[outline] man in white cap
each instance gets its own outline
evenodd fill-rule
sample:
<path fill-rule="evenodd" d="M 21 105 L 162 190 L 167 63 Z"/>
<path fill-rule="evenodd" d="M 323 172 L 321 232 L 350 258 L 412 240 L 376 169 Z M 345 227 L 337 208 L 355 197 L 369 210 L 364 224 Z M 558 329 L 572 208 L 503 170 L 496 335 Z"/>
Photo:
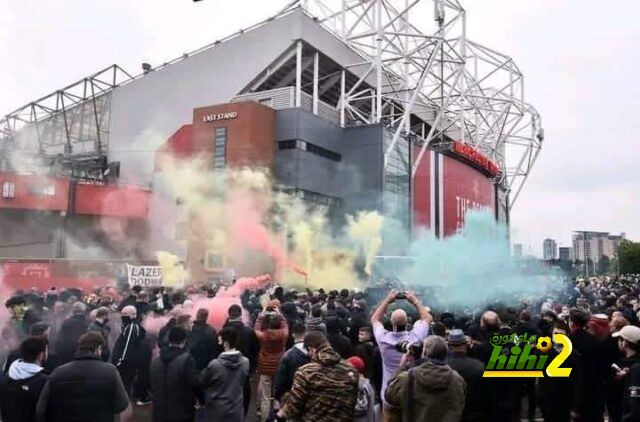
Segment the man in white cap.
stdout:
<path fill-rule="evenodd" d="M 618 338 L 618 346 L 623 356 L 618 365 L 620 368 L 614 368 L 615 373 L 614 380 L 625 382 L 622 413 L 622 421 L 632 421 L 640 420 L 640 356 L 638 352 L 640 349 L 640 328 L 632 325 L 627 325 L 617 332 L 612 334 L 612 337 Z"/>

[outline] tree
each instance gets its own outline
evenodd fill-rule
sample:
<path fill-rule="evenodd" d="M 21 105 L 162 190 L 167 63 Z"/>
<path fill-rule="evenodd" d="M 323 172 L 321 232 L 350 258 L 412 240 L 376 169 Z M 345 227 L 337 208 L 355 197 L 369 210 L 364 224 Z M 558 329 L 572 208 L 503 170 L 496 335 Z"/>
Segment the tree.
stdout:
<path fill-rule="evenodd" d="M 621 274 L 636 274 L 640 273 L 640 243 L 627 240 L 622 240 L 619 246 L 618 251 L 619 266 Z"/>

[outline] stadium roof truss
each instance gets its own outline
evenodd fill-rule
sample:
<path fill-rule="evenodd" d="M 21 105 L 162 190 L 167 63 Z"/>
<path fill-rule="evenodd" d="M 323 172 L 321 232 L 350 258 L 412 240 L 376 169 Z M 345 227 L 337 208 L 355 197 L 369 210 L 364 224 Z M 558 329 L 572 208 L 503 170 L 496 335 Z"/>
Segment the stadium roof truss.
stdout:
<path fill-rule="evenodd" d="M 360 54 L 363 60 L 346 65 L 347 70 L 359 69 L 361 76 L 355 83 L 347 84 L 343 75 L 338 105 L 342 125 L 348 125 L 358 120 L 362 123 L 383 123 L 395 129 L 394 136 L 385 153 L 385 163 L 402 135 L 417 142 L 422 147 L 411 169 L 414 176 L 428 146 L 437 147 L 440 143 L 457 140 L 473 146 L 497 163 L 502 171 L 497 182 L 511 194 L 509 208 L 513 206 L 541 150 L 543 135 L 540 116 L 532 105 L 524 101 L 524 76 L 510 57 L 466 38 L 466 12 L 457 0 L 364 0 L 295 0 L 284 11 L 301 6 L 304 10 Z M 433 5 L 433 28 L 429 29 L 428 8 Z M 362 102 L 369 103 L 368 113 L 363 113 Z M 373 75 L 374 82 L 364 82 Z"/>
<path fill-rule="evenodd" d="M 422 147 L 411 168 L 414 176 L 428 146 L 438 148 L 456 140 L 469 144 L 496 162 L 502 170 L 497 181 L 510 194 L 509 209 L 513 206 L 541 150 L 543 135 L 539 113 L 524 98 L 524 76 L 510 57 L 466 38 L 466 13 L 457 0 L 295 0 L 274 17 L 153 69 L 158 70 L 217 45 L 300 8 L 348 46 L 358 59 L 350 63 L 338 63 L 301 40 L 297 41 L 238 94 L 245 94 L 294 87 L 293 106 L 308 105 L 312 112 L 327 116 L 343 126 L 381 123 L 391 128 L 395 133 L 385 152 L 385 162 L 402 136 Z M 22 150 L 50 156 L 62 154 L 66 157 L 83 159 L 107 155 L 111 90 L 145 75 L 133 77 L 115 64 L 77 82 L 16 110 L 0 120 L 0 151 Z"/>

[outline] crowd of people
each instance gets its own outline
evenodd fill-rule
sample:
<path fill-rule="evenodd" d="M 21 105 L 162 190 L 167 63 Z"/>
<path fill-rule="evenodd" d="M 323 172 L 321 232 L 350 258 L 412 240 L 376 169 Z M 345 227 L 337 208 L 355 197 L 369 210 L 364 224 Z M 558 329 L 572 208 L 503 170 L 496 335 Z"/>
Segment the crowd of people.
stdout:
<path fill-rule="evenodd" d="M 3 422 L 58 421 L 94 421 L 133 420 L 133 406 L 150 406 L 153 422 L 212 421 L 241 421 L 253 417 L 260 421 L 512 421 L 542 417 L 546 421 L 640 421 L 640 277 L 618 276 L 569 281 L 552 296 L 489 303 L 481 309 L 428 307 L 429 295 L 374 287 L 363 291 L 292 290 L 273 285 L 264 290 L 247 290 L 227 310 L 225 323 L 218 327 L 210 326 L 210 312 L 221 310 L 195 306 L 197 299 L 216 296 L 216 285 L 191 286 L 184 290 L 102 287 L 89 294 L 76 289 L 18 291 L 4 302 L 12 317 L 2 329 L 1 352 L 4 363 L 0 377 L 0 411 Z M 569 378 L 485 378 L 483 374 L 496 348 L 490 341 L 495 334 L 544 337 L 565 334 L 570 338 L 573 350 L 563 366 L 572 369 Z M 556 341 L 548 354 L 547 364 L 562 351 L 562 344 Z M 507 344 L 501 351 L 507 354 L 518 344 Z"/>

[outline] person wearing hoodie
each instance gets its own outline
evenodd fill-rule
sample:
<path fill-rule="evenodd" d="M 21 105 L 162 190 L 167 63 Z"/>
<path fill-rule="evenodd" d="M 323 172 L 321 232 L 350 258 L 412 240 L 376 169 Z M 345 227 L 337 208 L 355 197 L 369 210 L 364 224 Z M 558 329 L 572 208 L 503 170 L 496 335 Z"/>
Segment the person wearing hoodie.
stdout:
<path fill-rule="evenodd" d="M 185 349 L 188 334 L 184 328 L 176 326 L 169 329 L 169 346 L 161 351 L 159 355 L 153 359 L 150 370 L 151 380 L 151 390 L 153 394 L 153 422 L 191 422 L 195 415 L 195 408 L 199 385 L 199 373 L 193 358 Z"/>
<path fill-rule="evenodd" d="M 245 413 L 243 403 L 243 391 L 248 379 L 250 366 L 249 360 L 237 350 L 238 332 L 233 328 L 227 327 L 220 330 L 218 341 L 224 351 L 216 359 L 212 360 L 206 368 L 200 373 L 199 380 L 201 386 L 204 390 L 205 420 L 219 420 L 227 422 L 243 422 Z"/>
<path fill-rule="evenodd" d="M 394 408 L 394 413 L 401 412 L 403 422 L 424 421 L 455 422 L 460 421 L 465 405 L 465 383 L 462 377 L 446 363 L 448 349 L 446 341 L 441 337 L 432 335 L 425 339 L 423 349 L 423 363 L 406 371 L 402 363 L 396 376 L 389 382 L 385 397 L 388 404 Z"/>
<path fill-rule="evenodd" d="M 48 340 L 43 337 L 30 337 L 23 341 L 20 347 L 20 354 L 22 358 L 14 361 L 10 366 L 7 374 L 0 374 L 0 419 L 4 422 L 35 422 L 35 416 L 36 406 L 41 392 L 48 378 L 44 372 L 43 363 L 47 358 L 47 352 Z"/>
<path fill-rule="evenodd" d="M 260 344 L 255 331 L 249 327 L 245 325 L 242 319 L 242 309 L 239 305 L 235 304 L 229 307 L 228 312 L 228 318 L 224 326 L 235 329 L 238 333 L 237 348 L 245 358 L 249 359 L 250 367 L 249 376 L 244 387 L 244 410 L 246 415 L 248 411 L 251 400 L 251 388 L 258 362 L 258 355 L 260 348 Z"/>
<path fill-rule="evenodd" d="M 327 339 L 334 350 L 339 353 L 342 358 L 346 359 L 352 356 L 352 349 L 350 340 L 340 332 L 341 325 L 338 317 L 334 316 L 329 316 L 326 321 Z"/>
<path fill-rule="evenodd" d="M 306 328 L 302 323 L 298 322 L 292 326 L 292 333 L 294 341 L 294 345 L 285 353 L 280 361 L 274 380 L 274 400 L 281 401 L 284 395 L 289 392 L 293 384 L 294 376 L 298 368 L 310 362 L 310 358 L 308 352 L 304 347 L 304 338 L 306 334 Z"/>
<path fill-rule="evenodd" d="M 289 332 L 287 321 L 282 317 L 277 300 L 273 300 L 266 305 L 264 310 L 256 320 L 255 329 L 256 334 L 260 343 L 260 349 L 258 357 L 258 372 L 259 376 L 258 391 L 259 400 L 260 420 L 266 420 L 270 412 L 273 396 L 272 385 L 274 376 L 277 370 L 278 364 L 285 351 Z"/>
<path fill-rule="evenodd" d="M 206 323 L 210 312 L 205 308 L 201 308 L 197 310 L 196 317 L 191 330 L 188 335 L 187 344 L 188 349 L 196 364 L 197 369 L 200 371 L 206 367 L 210 361 L 219 355 L 218 348 L 217 333 L 215 329 Z"/>
<path fill-rule="evenodd" d="M 72 306 L 72 316 L 64 321 L 60 330 L 56 345 L 56 349 L 58 358 L 58 363 L 62 365 L 67 363 L 73 360 L 79 338 L 87 331 L 88 323 L 86 316 L 86 305 L 81 302 L 75 302 Z"/>
<path fill-rule="evenodd" d="M 359 375 L 355 369 L 345 361 L 341 359 L 339 354 L 331 348 L 325 336 L 317 331 L 312 331 L 305 336 L 304 347 L 308 350 L 311 357 L 311 363 L 304 365 L 296 371 L 292 388 L 282 406 L 277 413 L 277 418 L 284 418 L 304 422 L 352 422 L 358 395 L 359 381 Z"/>
<path fill-rule="evenodd" d="M 312 306 L 311 310 L 310 315 L 306 320 L 306 332 L 318 331 L 326 335 L 327 331 L 326 332 L 326 327 L 322 318 L 322 305 L 318 303 Z"/>

